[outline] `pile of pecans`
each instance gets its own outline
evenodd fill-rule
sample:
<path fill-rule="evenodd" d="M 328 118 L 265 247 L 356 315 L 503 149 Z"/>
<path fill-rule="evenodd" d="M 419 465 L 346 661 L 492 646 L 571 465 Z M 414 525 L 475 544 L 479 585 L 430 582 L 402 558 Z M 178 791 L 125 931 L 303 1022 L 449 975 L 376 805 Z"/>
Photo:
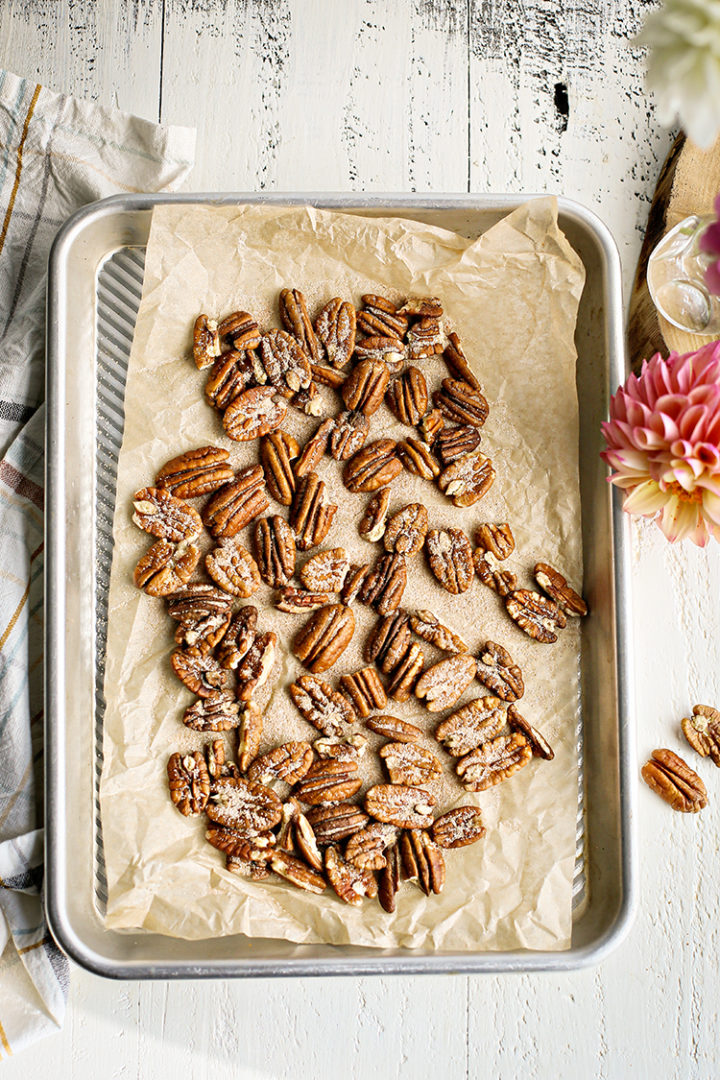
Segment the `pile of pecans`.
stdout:
<path fill-rule="evenodd" d="M 377 895 L 382 908 L 391 913 L 401 878 L 416 881 L 426 894 L 441 892 L 445 877 L 444 850 L 469 845 L 486 833 L 478 807 L 462 805 L 435 818 L 433 788 L 444 772 L 439 758 L 421 743 L 423 729 L 387 713 L 388 701 L 418 700 L 430 714 L 444 713 L 434 737 L 455 762 L 455 772 L 466 790 L 478 793 L 506 779 L 535 757 L 553 759 L 551 746 L 516 707 L 525 690 L 521 670 L 503 646 L 488 640 L 475 657 L 459 634 L 428 610 L 406 611 L 401 604 L 414 561 L 423 552 L 438 585 L 453 595 L 466 592 L 476 578 L 496 593 L 519 628 L 539 643 L 554 643 L 568 616 L 586 615 L 587 606 L 558 570 L 541 561 L 533 567 L 538 590 L 518 587 L 517 575 L 504 565 L 516 546 L 509 523 L 478 523 L 474 548 L 463 529 L 432 525 L 422 502 L 390 509 L 391 486 L 404 470 L 434 483 L 454 507 L 469 507 L 483 498 L 496 478 L 493 462 L 478 449 L 490 407 L 454 333 L 444 333 L 442 303 L 436 298 L 413 299 L 398 307 L 382 296 L 364 295 L 361 308 L 335 297 L 311 321 L 302 292 L 284 289 L 279 304 L 282 329 L 261 330 L 249 313 L 235 312 L 218 323 L 202 313 L 194 323 L 193 356 L 198 369 L 209 369 L 205 395 L 232 441 L 258 440 L 258 463 L 234 470 L 229 451 L 211 445 L 189 450 L 164 464 L 151 485 L 135 493 L 133 521 L 156 540 L 135 566 L 135 583 L 150 596 L 163 597 L 177 626 L 171 668 L 196 698 L 182 716 L 186 727 L 202 733 L 238 732 L 235 760 L 228 760 L 224 739 L 214 739 L 201 750 L 170 756 L 168 774 L 172 802 L 182 814 L 208 816 L 207 840 L 225 855 L 227 869 L 259 880 L 274 874 L 317 894 L 330 885 L 341 900 L 353 904 Z M 308 671 L 286 688 L 300 715 L 321 737 L 282 743 L 261 754 L 264 716 L 256 698 L 274 670 L 278 644 L 276 633 L 259 628 L 257 607 L 244 603 L 263 583 L 275 590 L 277 610 L 308 616 L 295 635 L 292 652 Z M 337 510 L 316 470 L 326 454 L 341 464 L 346 491 L 371 494 L 357 524 L 360 537 L 383 548 L 371 562 L 352 565 L 342 545 L 314 552 L 298 569 L 297 554 L 317 548 L 328 536 Z M 336 665 L 356 632 L 355 603 L 374 608 L 378 617 L 363 646 L 364 668 L 342 674 L 334 686 L 322 677 Z M 360 765 L 368 737 L 347 729 L 363 720 L 368 730 L 389 740 L 378 751 L 389 780 L 362 791 Z M 372 418 L 384 404 L 413 435 L 369 441 Z M 282 428 L 289 406 L 322 419 L 304 446 Z M 441 353 L 449 374 L 431 394 L 419 362 Z M 325 417 L 319 386 L 331 388 L 342 401 L 336 415 Z M 476 678 L 488 693 L 453 709 Z M 446 655 L 427 665 L 420 641 Z M 263 516 L 272 499 L 288 512 Z M 204 556 L 199 542 L 204 531 L 213 543 Z M 251 547 L 239 534 L 249 526 Z"/>

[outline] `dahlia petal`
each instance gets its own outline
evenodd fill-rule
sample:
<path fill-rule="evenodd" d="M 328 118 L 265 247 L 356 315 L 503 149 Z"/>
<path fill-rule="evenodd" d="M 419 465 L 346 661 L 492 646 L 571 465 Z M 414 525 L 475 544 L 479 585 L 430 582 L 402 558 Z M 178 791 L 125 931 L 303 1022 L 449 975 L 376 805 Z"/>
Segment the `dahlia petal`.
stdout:
<path fill-rule="evenodd" d="M 720 526 L 720 495 L 716 494 L 705 489 L 703 494 L 702 505 L 704 516 L 708 518 L 717 525 Z"/>
<path fill-rule="evenodd" d="M 629 491 L 624 500 L 623 508 L 626 512 L 644 516 L 653 515 L 664 508 L 668 500 L 668 495 L 660 490 L 655 481 L 649 480 L 644 483 L 637 485 Z"/>
<path fill-rule="evenodd" d="M 694 446 L 694 455 L 703 465 L 707 469 L 712 472 L 720 469 L 720 449 L 716 446 L 708 442 L 700 442 Z"/>
<path fill-rule="evenodd" d="M 700 234 L 698 245 L 699 249 L 706 253 L 720 255 L 720 222 L 716 221 L 706 227 L 704 231 Z"/>
<path fill-rule="evenodd" d="M 686 408 L 683 413 L 678 422 L 678 428 L 681 439 L 690 440 L 698 439 L 700 436 L 696 434 L 697 430 L 703 423 L 708 413 L 708 409 L 707 405 L 698 403 Z"/>
<path fill-rule="evenodd" d="M 698 521 L 698 508 L 697 504 L 684 501 L 676 497 L 672 497 L 666 505 L 658 522 L 663 532 L 671 543 L 682 539 L 696 529 Z"/>

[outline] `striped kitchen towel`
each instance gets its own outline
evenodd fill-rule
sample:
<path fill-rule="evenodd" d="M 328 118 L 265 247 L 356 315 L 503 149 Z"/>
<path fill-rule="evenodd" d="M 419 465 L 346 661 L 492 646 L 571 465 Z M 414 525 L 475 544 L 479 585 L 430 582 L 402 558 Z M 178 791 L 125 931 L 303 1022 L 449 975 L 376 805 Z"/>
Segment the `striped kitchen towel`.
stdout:
<path fill-rule="evenodd" d="M 179 186 L 191 170 L 196 135 L 192 129 L 165 127 L 60 94 L 0 70 L 0 1060 L 62 1025 L 68 986 L 67 962 L 47 934 L 41 899 L 43 871 L 42 792 L 43 694 L 42 690 L 44 391 L 44 308 L 47 259 L 52 240 L 67 216 L 88 202 L 119 192 L 170 190 Z"/>

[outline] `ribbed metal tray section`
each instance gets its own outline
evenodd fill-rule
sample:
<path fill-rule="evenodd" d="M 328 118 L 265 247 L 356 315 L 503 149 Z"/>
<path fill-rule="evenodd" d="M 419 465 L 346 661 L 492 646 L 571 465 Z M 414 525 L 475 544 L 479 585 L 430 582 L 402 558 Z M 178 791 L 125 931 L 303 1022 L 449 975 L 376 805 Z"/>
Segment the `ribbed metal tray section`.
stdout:
<path fill-rule="evenodd" d="M 119 250 L 102 263 L 97 276 L 97 419 L 96 520 L 97 534 L 96 617 L 97 621 L 95 759 L 95 897 L 100 911 L 104 912 L 107 896 L 99 802 L 99 784 L 102 767 L 102 731 L 105 707 L 103 691 L 107 626 L 107 603 L 113 543 L 112 538 L 117 476 L 117 461 L 123 436 L 125 384 L 134 328 L 142 292 L 145 249 L 134 247 Z M 582 717 L 577 724 L 578 778 L 578 807 L 576 833 L 576 859 L 573 886 L 573 911 L 582 909 L 586 895 L 586 861 Z"/>

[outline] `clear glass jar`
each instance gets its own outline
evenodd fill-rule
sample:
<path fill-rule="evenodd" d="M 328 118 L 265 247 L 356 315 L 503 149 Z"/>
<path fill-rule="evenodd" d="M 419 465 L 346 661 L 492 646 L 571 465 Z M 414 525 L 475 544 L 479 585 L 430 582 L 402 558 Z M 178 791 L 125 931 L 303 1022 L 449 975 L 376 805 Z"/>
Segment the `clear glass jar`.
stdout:
<path fill-rule="evenodd" d="M 691 215 L 673 228 L 654 249 L 648 261 L 647 280 L 651 297 L 658 311 L 672 324 L 682 330 L 711 337 L 720 335 L 720 296 L 711 292 L 705 280 L 705 269 L 719 256 L 700 251 L 699 240 L 706 227 L 717 220 L 714 215 Z"/>

